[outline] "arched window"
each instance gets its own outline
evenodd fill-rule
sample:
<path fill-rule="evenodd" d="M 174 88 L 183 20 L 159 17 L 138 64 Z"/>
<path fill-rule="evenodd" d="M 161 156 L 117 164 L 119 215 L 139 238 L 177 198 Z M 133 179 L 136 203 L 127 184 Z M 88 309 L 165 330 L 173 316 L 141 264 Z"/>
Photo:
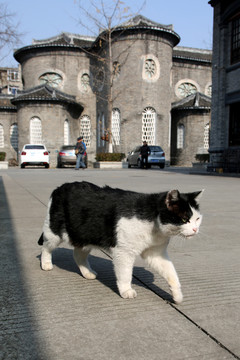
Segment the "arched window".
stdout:
<path fill-rule="evenodd" d="M 87 115 L 85 115 L 81 117 L 80 122 L 80 135 L 83 136 L 83 139 L 86 145 L 86 147 L 90 147 L 91 129 L 91 124 L 90 117 Z"/>
<path fill-rule="evenodd" d="M 184 146 L 185 128 L 183 124 L 179 124 L 177 127 L 177 149 L 182 149 Z"/>
<path fill-rule="evenodd" d="M 204 130 L 204 149 L 208 150 L 209 146 L 209 123 L 205 125 Z"/>
<path fill-rule="evenodd" d="M 30 143 L 33 144 L 42 144 L 42 124 L 40 119 L 36 117 L 35 117 L 30 120 Z"/>
<path fill-rule="evenodd" d="M 16 124 L 12 124 L 10 128 L 10 142 L 15 151 L 19 150 L 18 149 L 18 125 Z"/>
<path fill-rule="evenodd" d="M 66 119 L 64 122 L 64 145 L 69 145 L 69 121 Z"/>
<path fill-rule="evenodd" d="M 150 107 L 146 107 L 148 108 L 145 108 L 142 114 L 142 141 L 146 141 L 148 144 L 149 145 L 155 145 L 155 141 L 156 123 L 156 113 L 154 109 Z"/>
<path fill-rule="evenodd" d="M 112 141 L 114 145 L 120 145 L 120 110 L 116 108 L 112 110 Z"/>
<path fill-rule="evenodd" d="M 4 146 L 4 129 L 2 124 L 0 124 L 0 148 L 3 148 Z"/>

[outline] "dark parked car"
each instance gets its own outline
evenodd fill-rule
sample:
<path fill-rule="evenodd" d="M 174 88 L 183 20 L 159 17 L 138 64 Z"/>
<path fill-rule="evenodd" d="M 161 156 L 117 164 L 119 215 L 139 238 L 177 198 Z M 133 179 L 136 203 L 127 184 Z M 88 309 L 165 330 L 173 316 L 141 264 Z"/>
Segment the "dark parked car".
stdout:
<path fill-rule="evenodd" d="M 77 158 L 75 154 L 75 145 L 63 145 L 58 153 L 57 166 L 59 168 L 63 167 L 65 165 L 70 165 L 75 166 L 76 164 L 76 160 Z M 87 168 L 87 154 L 85 151 L 83 158 L 83 160 Z"/>
<path fill-rule="evenodd" d="M 153 145 L 155 146 L 150 145 L 149 147 L 151 152 L 149 156 L 148 157 L 148 165 L 149 169 L 152 165 L 159 166 L 162 170 L 165 166 L 165 154 L 162 148 L 159 146 Z M 130 152 L 127 157 L 128 167 L 131 168 L 131 166 L 136 166 L 141 167 L 141 159 L 140 150 L 141 146 L 138 146 Z"/>

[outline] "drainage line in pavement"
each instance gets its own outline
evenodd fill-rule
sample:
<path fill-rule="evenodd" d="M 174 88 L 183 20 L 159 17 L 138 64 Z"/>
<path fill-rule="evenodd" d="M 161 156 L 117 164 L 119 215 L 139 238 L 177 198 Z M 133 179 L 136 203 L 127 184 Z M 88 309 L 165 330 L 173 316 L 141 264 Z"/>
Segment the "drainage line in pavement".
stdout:
<path fill-rule="evenodd" d="M 218 345 L 229 353 L 236 359 L 240 360 L 240 358 L 229 349 L 220 342 L 213 336 L 209 333 L 183 312 L 177 308 L 174 304 L 165 299 L 155 291 L 149 286 L 140 279 L 140 278 L 135 275 L 133 275 L 133 279 L 134 278 L 137 280 L 152 292 L 156 295 L 162 299 L 169 305 L 174 309 L 181 315 L 195 326 L 200 330 Z M 112 260 L 112 257 L 106 251 L 102 250 L 101 251 L 106 255 Z"/>
<path fill-rule="evenodd" d="M 209 333 L 183 312 L 179 309 L 172 303 L 165 299 L 160 295 L 152 289 L 140 279 L 137 276 L 133 275 L 133 277 L 141 283 L 156 295 L 162 299 L 180 314 L 184 317 L 190 322 L 194 325 L 218 345 L 229 353 L 236 359 L 240 360 L 240 358 L 224 345 L 220 342 L 213 336 Z"/>

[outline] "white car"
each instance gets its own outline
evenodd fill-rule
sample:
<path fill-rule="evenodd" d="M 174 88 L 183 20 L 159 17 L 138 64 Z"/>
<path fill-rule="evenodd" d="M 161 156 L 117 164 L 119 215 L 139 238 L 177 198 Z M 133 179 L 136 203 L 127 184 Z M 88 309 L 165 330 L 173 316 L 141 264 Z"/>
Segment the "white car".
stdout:
<path fill-rule="evenodd" d="M 25 166 L 30 165 L 36 165 L 45 166 L 45 168 L 49 168 L 49 153 L 45 145 L 41 144 L 27 144 L 23 146 L 23 147 L 20 158 L 20 164 L 21 168 L 25 168 Z"/>

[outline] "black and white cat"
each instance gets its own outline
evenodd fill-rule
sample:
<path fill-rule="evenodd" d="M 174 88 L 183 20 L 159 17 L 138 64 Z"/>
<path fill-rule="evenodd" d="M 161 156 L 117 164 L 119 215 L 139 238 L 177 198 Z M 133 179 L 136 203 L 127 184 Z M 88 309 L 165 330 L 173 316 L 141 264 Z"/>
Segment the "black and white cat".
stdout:
<path fill-rule="evenodd" d="M 123 298 L 136 298 L 136 292 L 131 286 L 133 268 L 135 259 L 139 255 L 168 282 L 175 302 L 180 303 L 183 299 L 180 283 L 175 269 L 167 254 L 167 247 L 171 236 L 180 235 L 187 238 L 198 233 L 202 218 L 199 209 L 198 201 L 203 191 L 180 194 L 178 190 L 174 190 L 167 192 L 151 194 L 145 194 L 113 188 L 107 186 L 102 188 L 87 182 L 75 182 L 65 184 L 54 190 L 50 198 L 46 219 L 43 228 L 43 232 L 39 240 L 39 245 L 43 245 L 41 257 L 41 266 L 43 270 L 52 270 L 52 251 L 63 241 L 69 242 L 74 248 L 74 258 L 83 276 L 87 279 L 95 279 L 97 274 L 92 270 L 87 259 L 91 249 L 95 247 L 112 250 L 113 261 L 119 292 Z"/>

